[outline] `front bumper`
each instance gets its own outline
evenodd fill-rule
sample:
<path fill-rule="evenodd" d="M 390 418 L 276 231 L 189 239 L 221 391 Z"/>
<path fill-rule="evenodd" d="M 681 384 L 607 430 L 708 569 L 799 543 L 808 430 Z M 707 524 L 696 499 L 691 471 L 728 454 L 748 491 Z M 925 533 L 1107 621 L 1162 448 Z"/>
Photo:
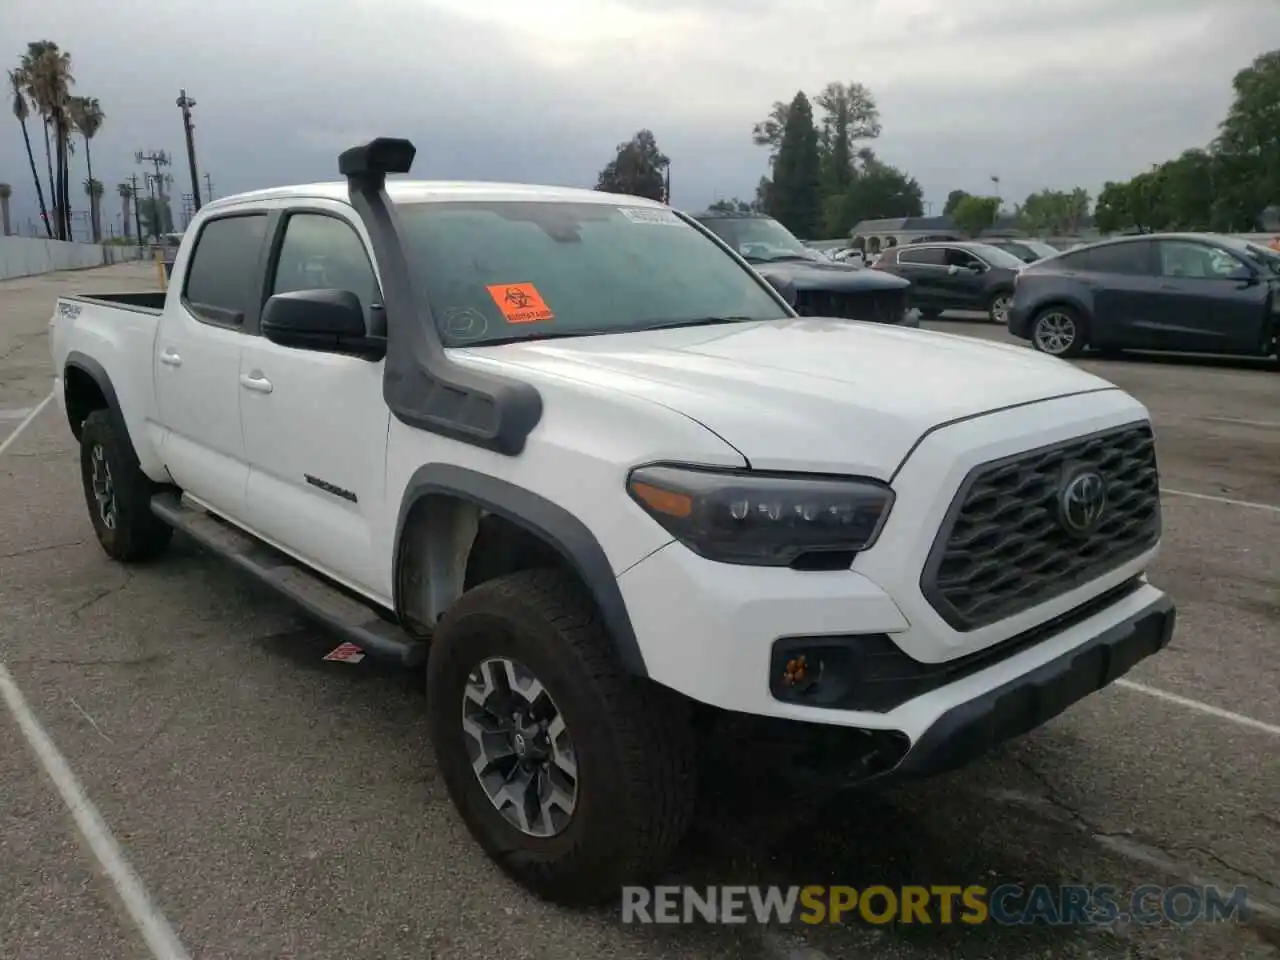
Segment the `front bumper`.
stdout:
<path fill-rule="evenodd" d="M 1171 598 L 1162 595 L 1141 612 L 1109 627 L 1086 643 L 1047 662 L 1028 673 L 945 711 L 915 742 L 893 774 L 904 776 L 928 775 L 962 767 L 1000 742 L 1025 734 L 1047 722 L 1078 701 L 1112 683 L 1140 661 L 1160 651 L 1170 642 L 1177 614 Z"/>

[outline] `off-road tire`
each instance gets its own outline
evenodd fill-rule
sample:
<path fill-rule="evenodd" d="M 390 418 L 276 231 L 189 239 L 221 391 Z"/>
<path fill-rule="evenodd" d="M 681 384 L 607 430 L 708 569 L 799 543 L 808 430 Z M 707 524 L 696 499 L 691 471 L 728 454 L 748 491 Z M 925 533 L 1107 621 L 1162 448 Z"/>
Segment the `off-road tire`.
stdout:
<path fill-rule="evenodd" d="M 661 869 L 688 830 L 695 803 L 695 741 L 686 703 L 677 695 L 624 671 L 590 596 L 574 576 L 556 569 L 524 571 L 491 580 L 468 590 L 442 618 L 433 635 L 427 670 L 427 696 L 431 739 L 449 794 L 476 841 L 509 876 L 542 898 L 570 907 L 616 899 L 621 885 L 646 883 Z M 462 726 L 463 697 L 468 676 L 488 657 L 506 657 L 528 666 L 555 702 L 572 737 L 578 773 L 578 799 L 572 818 L 560 834 L 544 838 L 529 836 L 508 822 L 495 808 L 472 769 Z"/>
<path fill-rule="evenodd" d="M 169 545 L 174 530 L 151 512 L 150 500 L 158 487 L 142 472 L 135 453 L 108 410 L 94 410 L 83 422 L 80 439 L 80 456 L 83 487 L 91 521 L 102 549 L 113 559 L 128 563 L 141 562 L 160 556 Z M 114 498 L 114 526 L 108 526 L 102 515 L 94 490 L 94 451 L 100 448 L 109 470 Z"/>

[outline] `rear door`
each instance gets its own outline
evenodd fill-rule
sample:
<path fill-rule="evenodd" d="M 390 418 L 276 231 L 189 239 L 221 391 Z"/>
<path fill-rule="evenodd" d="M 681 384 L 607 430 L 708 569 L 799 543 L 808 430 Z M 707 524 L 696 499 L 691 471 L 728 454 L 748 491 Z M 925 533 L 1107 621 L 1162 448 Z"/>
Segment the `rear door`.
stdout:
<path fill-rule="evenodd" d="M 247 487 L 248 524 L 254 532 L 337 580 L 379 601 L 389 600 L 389 585 L 380 582 L 372 544 L 373 531 L 383 504 L 389 411 L 382 397 L 384 363 L 316 349 L 299 349 L 256 337 L 242 349 L 239 376 L 242 430 L 250 467 Z M 263 296 L 310 289 L 346 289 L 359 296 L 368 318 L 382 300 L 365 240 L 353 221 L 351 207 L 335 202 L 309 201 L 307 208 L 285 211 L 275 232 Z"/>
<path fill-rule="evenodd" d="M 170 296 L 157 333 L 154 373 L 160 422 L 168 430 L 161 448 L 162 461 L 177 484 L 186 492 L 227 517 L 243 521 L 248 470 L 240 421 L 240 354 L 257 319 L 268 214 L 265 210 L 239 210 L 203 221 L 184 269 L 179 298 Z"/>
<path fill-rule="evenodd" d="M 941 310 L 947 307 L 942 281 L 946 274 L 945 255 L 942 248 L 915 245 L 897 248 L 897 267 L 893 271 L 911 282 L 913 286 L 910 295 L 912 305 L 923 310 Z"/>
<path fill-rule="evenodd" d="M 1153 294 L 1159 283 L 1155 263 L 1154 243 L 1148 240 L 1128 240 L 1099 246 L 1073 255 L 1072 264 L 1082 261 L 1076 276 L 1092 293 L 1094 306 L 1090 334 L 1091 345 L 1121 348 L 1151 349 L 1159 339 L 1160 319 Z"/>
<path fill-rule="evenodd" d="M 1160 284 L 1154 294 L 1159 325 L 1154 331 L 1157 346 L 1163 349 L 1213 353 L 1252 353 L 1260 350 L 1268 307 L 1269 288 L 1267 284 L 1258 282 L 1253 270 L 1229 252 L 1213 245 L 1187 240 L 1169 240 L 1157 241 Z"/>

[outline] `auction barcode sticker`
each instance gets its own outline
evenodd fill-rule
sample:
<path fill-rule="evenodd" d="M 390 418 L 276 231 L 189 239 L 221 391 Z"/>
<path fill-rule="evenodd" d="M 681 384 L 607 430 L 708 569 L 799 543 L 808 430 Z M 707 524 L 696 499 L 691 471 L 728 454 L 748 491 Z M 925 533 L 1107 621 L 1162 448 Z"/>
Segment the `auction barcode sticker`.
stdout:
<path fill-rule="evenodd" d="M 672 225 L 678 225 L 682 222 L 673 211 L 661 208 L 629 208 L 623 207 L 619 209 L 622 214 L 634 223 Z"/>

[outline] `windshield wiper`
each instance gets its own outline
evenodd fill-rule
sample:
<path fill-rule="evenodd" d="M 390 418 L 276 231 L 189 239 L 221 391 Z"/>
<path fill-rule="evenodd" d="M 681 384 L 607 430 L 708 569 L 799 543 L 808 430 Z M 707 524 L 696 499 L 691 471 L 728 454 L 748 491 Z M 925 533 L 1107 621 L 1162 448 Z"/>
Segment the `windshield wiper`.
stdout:
<path fill-rule="evenodd" d="M 750 321 L 758 319 L 746 316 L 713 316 L 661 322 L 634 328 L 634 331 L 618 331 L 621 332 L 638 332 L 647 330 L 714 325 Z"/>

